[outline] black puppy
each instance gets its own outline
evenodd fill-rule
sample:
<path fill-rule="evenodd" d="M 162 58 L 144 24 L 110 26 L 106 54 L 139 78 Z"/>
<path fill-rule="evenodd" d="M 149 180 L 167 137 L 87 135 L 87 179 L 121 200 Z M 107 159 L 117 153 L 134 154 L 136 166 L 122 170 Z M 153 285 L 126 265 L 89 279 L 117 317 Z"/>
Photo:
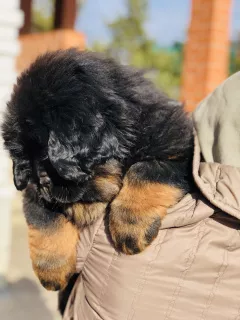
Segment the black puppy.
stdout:
<path fill-rule="evenodd" d="M 19 77 L 8 106 L 2 129 L 6 148 L 10 153 L 13 163 L 14 181 L 17 189 L 25 191 L 25 211 L 29 229 L 30 250 L 34 268 L 43 285 L 47 288 L 56 290 L 64 287 L 74 271 L 78 234 L 74 225 L 82 227 L 91 223 L 104 213 L 109 202 L 109 229 L 115 248 L 127 254 L 134 254 L 140 252 L 153 241 L 157 235 L 161 222 L 168 208 L 177 202 L 191 189 L 191 162 L 193 151 L 193 132 L 192 123 L 179 103 L 164 96 L 156 90 L 152 83 L 144 78 L 143 73 L 92 53 L 70 50 L 48 53 L 40 57 Z"/>

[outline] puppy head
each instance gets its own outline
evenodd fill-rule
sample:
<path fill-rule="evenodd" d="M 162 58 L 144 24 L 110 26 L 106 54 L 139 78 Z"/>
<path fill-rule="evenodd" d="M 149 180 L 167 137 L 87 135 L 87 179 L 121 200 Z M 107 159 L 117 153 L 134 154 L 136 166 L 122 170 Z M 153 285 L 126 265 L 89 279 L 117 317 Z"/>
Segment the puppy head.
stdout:
<path fill-rule="evenodd" d="M 101 165 L 110 159 L 116 159 L 118 163 L 123 163 L 128 156 L 134 143 L 135 135 L 132 124 L 137 112 L 127 108 L 126 99 L 116 92 L 116 77 L 120 73 L 118 65 L 110 60 L 104 59 L 92 54 L 71 49 L 70 50 L 48 53 L 38 58 L 18 79 L 13 91 L 12 97 L 8 104 L 2 129 L 6 149 L 9 150 L 13 163 L 14 182 L 17 189 L 22 190 L 30 183 L 36 184 L 47 201 L 54 200 L 63 202 L 88 201 L 96 201 L 97 194 L 89 191 L 96 166 Z"/>

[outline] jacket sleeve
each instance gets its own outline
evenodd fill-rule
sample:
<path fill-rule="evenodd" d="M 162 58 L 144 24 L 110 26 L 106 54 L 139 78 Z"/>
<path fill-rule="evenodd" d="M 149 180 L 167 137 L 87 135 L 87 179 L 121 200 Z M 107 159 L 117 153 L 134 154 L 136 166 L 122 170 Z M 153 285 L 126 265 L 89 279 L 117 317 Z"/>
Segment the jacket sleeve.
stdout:
<path fill-rule="evenodd" d="M 95 236 L 98 231 L 98 230 L 103 222 L 103 218 L 100 218 L 93 224 L 87 227 L 86 227 L 80 231 L 80 235 L 79 237 L 80 239 L 77 246 L 77 251 L 76 268 L 76 272 L 79 273 L 83 270 L 85 262 L 92 248 L 94 241 Z"/>

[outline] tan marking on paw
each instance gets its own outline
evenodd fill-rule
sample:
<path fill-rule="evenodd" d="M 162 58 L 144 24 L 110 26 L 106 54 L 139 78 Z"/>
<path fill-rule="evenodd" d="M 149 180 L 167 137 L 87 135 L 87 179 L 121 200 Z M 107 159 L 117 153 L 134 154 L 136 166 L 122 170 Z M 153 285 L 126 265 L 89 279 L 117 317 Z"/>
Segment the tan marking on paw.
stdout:
<path fill-rule="evenodd" d="M 97 190 L 101 195 L 103 199 L 104 202 L 108 202 L 112 200 L 119 192 L 122 185 L 121 173 L 121 169 L 119 163 L 115 160 L 111 160 L 106 163 L 106 164 L 99 166 L 95 169 L 95 172 L 94 183 Z"/>
<path fill-rule="evenodd" d="M 34 271 L 42 284 L 46 289 L 55 291 L 64 289 L 67 284 L 70 277 L 75 273 L 76 261 L 76 248 L 79 237 L 79 233 L 76 226 L 74 225 L 64 217 L 60 217 L 54 227 L 45 229 L 37 229 L 30 225 L 28 228 L 28 234 L 30 254 Z"/>
<path fill-rule="evenodd" d="M 110 208 L 109 225 L 110 233 L 115 247 L 126 254 L 131 254 L 138 253 L 144 250 L 156 237 L 161 224 L 161 220 L 166 216 L 167 209 L 177 203 L 181 198 L 183 194 L 181 189 L 165 184 L 145 182 L 138 182 L 137 184 L 133 184 L 126 179 L 125 178 L 124 185 L 119 194 L 113 201 Z"/>
<path fill-rule="evenodd" d="M 76 203 L 68 206 L 66 210 L 66 213 L 71 216 L 73 220 L 79 228 L 81 228 L 91 224 L 99 218 L 99 217 L 104 215 L 107 205 L 107 203 L 95 202 L 97 203 Z"/>

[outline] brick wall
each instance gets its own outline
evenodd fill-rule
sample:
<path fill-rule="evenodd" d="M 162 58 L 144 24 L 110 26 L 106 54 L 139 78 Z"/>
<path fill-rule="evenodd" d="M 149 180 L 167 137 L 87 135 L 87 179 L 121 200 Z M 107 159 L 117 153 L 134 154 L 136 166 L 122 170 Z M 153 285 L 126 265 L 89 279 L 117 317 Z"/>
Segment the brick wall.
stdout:
<path fill-rule="evenodd" d="M 228 76 L 229 54 L 229 32 L 231 13 L 231 8 L 232 0 L 192 0 L 191 18 L 188 33 L 187 42 L 185 46 L 184 64 L 182 78 L 181 99 L 186 105 L 186 109 L 189 111 L 193 110 L 201 100 L 222 82 Z"/>
<path fill-rule="evenodd" d="M 83 34 L 71 29 L 59 29 L 61 30 L 56 30 L 49 32 L 28 34 L 26 35 L 21 35 L 19 38 L 21 46 L 21 52 L 17 59 L 17 67 L 18 73 L 22 71 L 27 67 L 28 67 L 30 63 L 34 61 L 38 55 L 45 53 L 47 51 L 51 51 L 61 49 L 66 49 L 70 47 L 76 47 L 81 50 L 85 49 L 85 38 Z"/>

